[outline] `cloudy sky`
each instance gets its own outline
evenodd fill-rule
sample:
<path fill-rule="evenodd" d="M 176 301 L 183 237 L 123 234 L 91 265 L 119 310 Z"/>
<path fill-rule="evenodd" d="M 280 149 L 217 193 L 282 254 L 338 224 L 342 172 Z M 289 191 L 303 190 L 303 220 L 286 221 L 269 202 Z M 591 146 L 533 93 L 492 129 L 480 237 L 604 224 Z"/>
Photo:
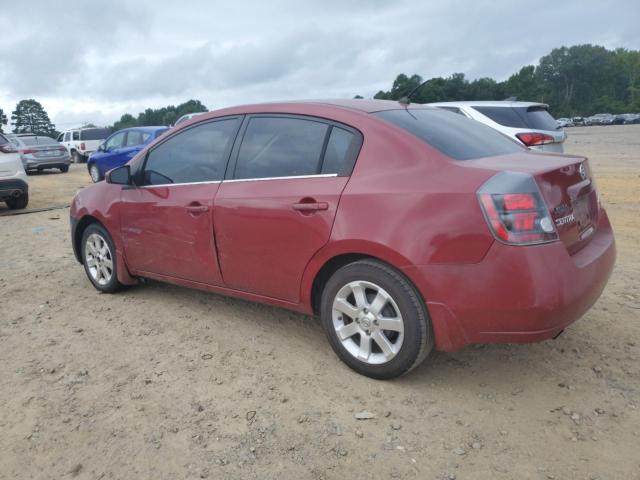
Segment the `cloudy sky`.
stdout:
<path fill-rule="evenodd" d="M 197 97 L 211 109 L 237 104 L 285 99 L 371 96 L 380 89 L 388 89 L 397 73 L 417 73 L 426 78 L 463 72 L 470 78 L 489 76 L 502 80 L 524 65 L 534 63 L 554 47 L 584 43 L 640 50 L 640 0 L 610 2 L 603 0 L 518 2 L 510 0 L 428 1 L 340 0 L 196 1 L 164 2 L 140 0 L 132 1 L 6 1 L 0 8 L 0 107 L 10 114 L 18 100 L 32 97 L 40 101 L 60 130 L 86 122 L 109 124 L 126 112 L 136 114 L 147 107 L 159 107 Z"/>

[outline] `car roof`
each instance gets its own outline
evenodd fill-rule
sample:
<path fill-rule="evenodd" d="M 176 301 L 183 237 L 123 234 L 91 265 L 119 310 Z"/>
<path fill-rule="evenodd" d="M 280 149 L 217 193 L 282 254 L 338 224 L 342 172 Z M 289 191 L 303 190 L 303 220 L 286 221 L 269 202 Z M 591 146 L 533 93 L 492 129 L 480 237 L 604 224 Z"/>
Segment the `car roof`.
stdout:
<path fill-rule="evenodd" d="M 532 102 L 504 100 L 500 101 L 490 101 L 484 100 L 482 101 L 462 101 L 440 102 L 429 103 L 428 105 L 435 106 L 475 106 L 498 107 L 524 107 L 537 106 L 548 107 L 548 105 L 540 102 Z"/>
<path fill-rule="evenodd" d="M 154 132 L 158 130 L 165 130 L 169 128 L 170 127 L 164 126 L 138 126 L 134 127 L 130 127 L 118 130 L 117 132 L 113 132 L 115 133 L 127 131 L 141 131 Z"/>

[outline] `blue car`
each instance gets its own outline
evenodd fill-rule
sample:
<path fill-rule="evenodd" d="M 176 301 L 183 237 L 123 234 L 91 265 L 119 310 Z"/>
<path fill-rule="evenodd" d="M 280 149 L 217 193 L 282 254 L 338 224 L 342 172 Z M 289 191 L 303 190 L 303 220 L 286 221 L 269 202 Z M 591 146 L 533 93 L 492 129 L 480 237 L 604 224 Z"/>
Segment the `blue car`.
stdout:
<path fill-rule="evenodd" d="M 168 130 L 168 127 L 162 126 L 145 126 L 122 129 L 108 137 L 89 158 L 87 165 L 91 177 L 94 182 L 102 181 L 106 173 L 110 170 L 125 164 L 145 146 L 157 138 L 163 133 Z"/>

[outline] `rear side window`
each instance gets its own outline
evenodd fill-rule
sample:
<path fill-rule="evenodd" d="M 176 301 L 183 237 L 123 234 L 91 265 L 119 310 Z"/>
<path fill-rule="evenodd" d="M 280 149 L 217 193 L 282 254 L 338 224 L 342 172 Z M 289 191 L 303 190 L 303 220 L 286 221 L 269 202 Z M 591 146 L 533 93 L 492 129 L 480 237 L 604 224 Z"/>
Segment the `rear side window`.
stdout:
<path fill-rule="evenodd" d="M 355 142 L 355 135 L 347 130 L 333 126 L 329 138 L 326 148 L 321 173 L 324 174 L 348 174 L 353 164 L 354 156 L 357 154 Z"/>
<path fill-rule="evenodd" d="M 297 176 L 317 174 L 320 168 L 323 147 L 328 127 L 325 123 L 305 119 L 276 117 L 255 117 L 250 119 L 238 155 L 235 171 L 234 178 L 243 179 Z"/>
<path fill-rule="evenodd" d="M 155 148 L 149 153 L 144 169 L 144 185 L 150 185 L 215 181 L 221 180 L 224 176 L 228 154 L 240 120 L 234 118 L 205 123 L 185 130 L 172 137 Z"/>
<path fill-rule="evenodd" d="M 147 132 L 135 131 L 129 131 L 127 137 L 125 145 L 126 147 L 139 145 L 145 143 L 149 138 L 151 134 Z"/>
<path fill-rule="evenodd" d="M 8 141 L 4 136 L 0 134 L 0 145 L 4 145 L 8 143 Z"/>
<path fill-rule="evenodd" d="M 110 133 L 108 129 L 97 128 L 95 129 L 86 129 L 81 131 L 80 134 L 81 140 L 102 140 L 108 137 Z M 75 136 L 76 132 L 74 132 L 74 140 L 76 140 Z"/>
<path fill-rule="evenodd" d="M 80 140 L 80 132 L 78 131 L 74 131 L 73 130 L 72 135 L 73 140 Z"/>
<path fill-rule="evenodd" d="M 463 116 L 435 108 L 428 109 L 408 109 L 381 111 L 373 114 L 411 133 L 449 157 L 456 160 L 467 160 L 491 156 L 495 156 L 524 151 L 524 147 L 493 129 L 474 120 L 469 119 Z"/>
<path fill-rule="evenodd" d="M 527 128 L 539 130 L 557 130 L 557 125 L 554 119 L 548 112 L 545 107 L 540 106 L 524 107 L 506 107 L 473 106 L 474 109 L 486 116 L 495 122 L 503 126 L 515 128 Z"/>

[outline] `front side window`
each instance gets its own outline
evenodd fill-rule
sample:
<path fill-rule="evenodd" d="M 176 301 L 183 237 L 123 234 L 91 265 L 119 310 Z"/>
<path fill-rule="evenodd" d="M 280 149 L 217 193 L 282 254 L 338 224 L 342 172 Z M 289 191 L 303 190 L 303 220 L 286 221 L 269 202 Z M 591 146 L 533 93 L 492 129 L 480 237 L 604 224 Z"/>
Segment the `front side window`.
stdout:
<path fill-rule="evenodd" d="M 70 140 L 70 132 L 66 132 L 64 135 L 64 141 L 67 142 Z"/>
<path fill-rule="evenodd" d="M 238 155 L 235 171 L 234 178 L 242 179 L 266 178 L 310 175 L 317 174 L 321 166 L 322 152 L 328 125 L 317 121 L 296 118 L 274 117 L 254 117 L 249 122 Z"/>
<path fill-rule="evenodd" d="M 123 145 L 124 139 L 126 132 L 123 132 L 116 134 L 110 138 L 109 139 L 106 143 L 105 148 L 108 151 L 118 149 L 122 147 Z"/>
<path fill-rule="evenodd" d="M 223 180 L 228 156 L 240 119 L 234 118 L 205 123 L 181 132 L 162 143 L 151 151 L 148 155 L 144 169 L 143 179 L 144 185 L 160 185 L 178 183 L 190 183 Z"/>

